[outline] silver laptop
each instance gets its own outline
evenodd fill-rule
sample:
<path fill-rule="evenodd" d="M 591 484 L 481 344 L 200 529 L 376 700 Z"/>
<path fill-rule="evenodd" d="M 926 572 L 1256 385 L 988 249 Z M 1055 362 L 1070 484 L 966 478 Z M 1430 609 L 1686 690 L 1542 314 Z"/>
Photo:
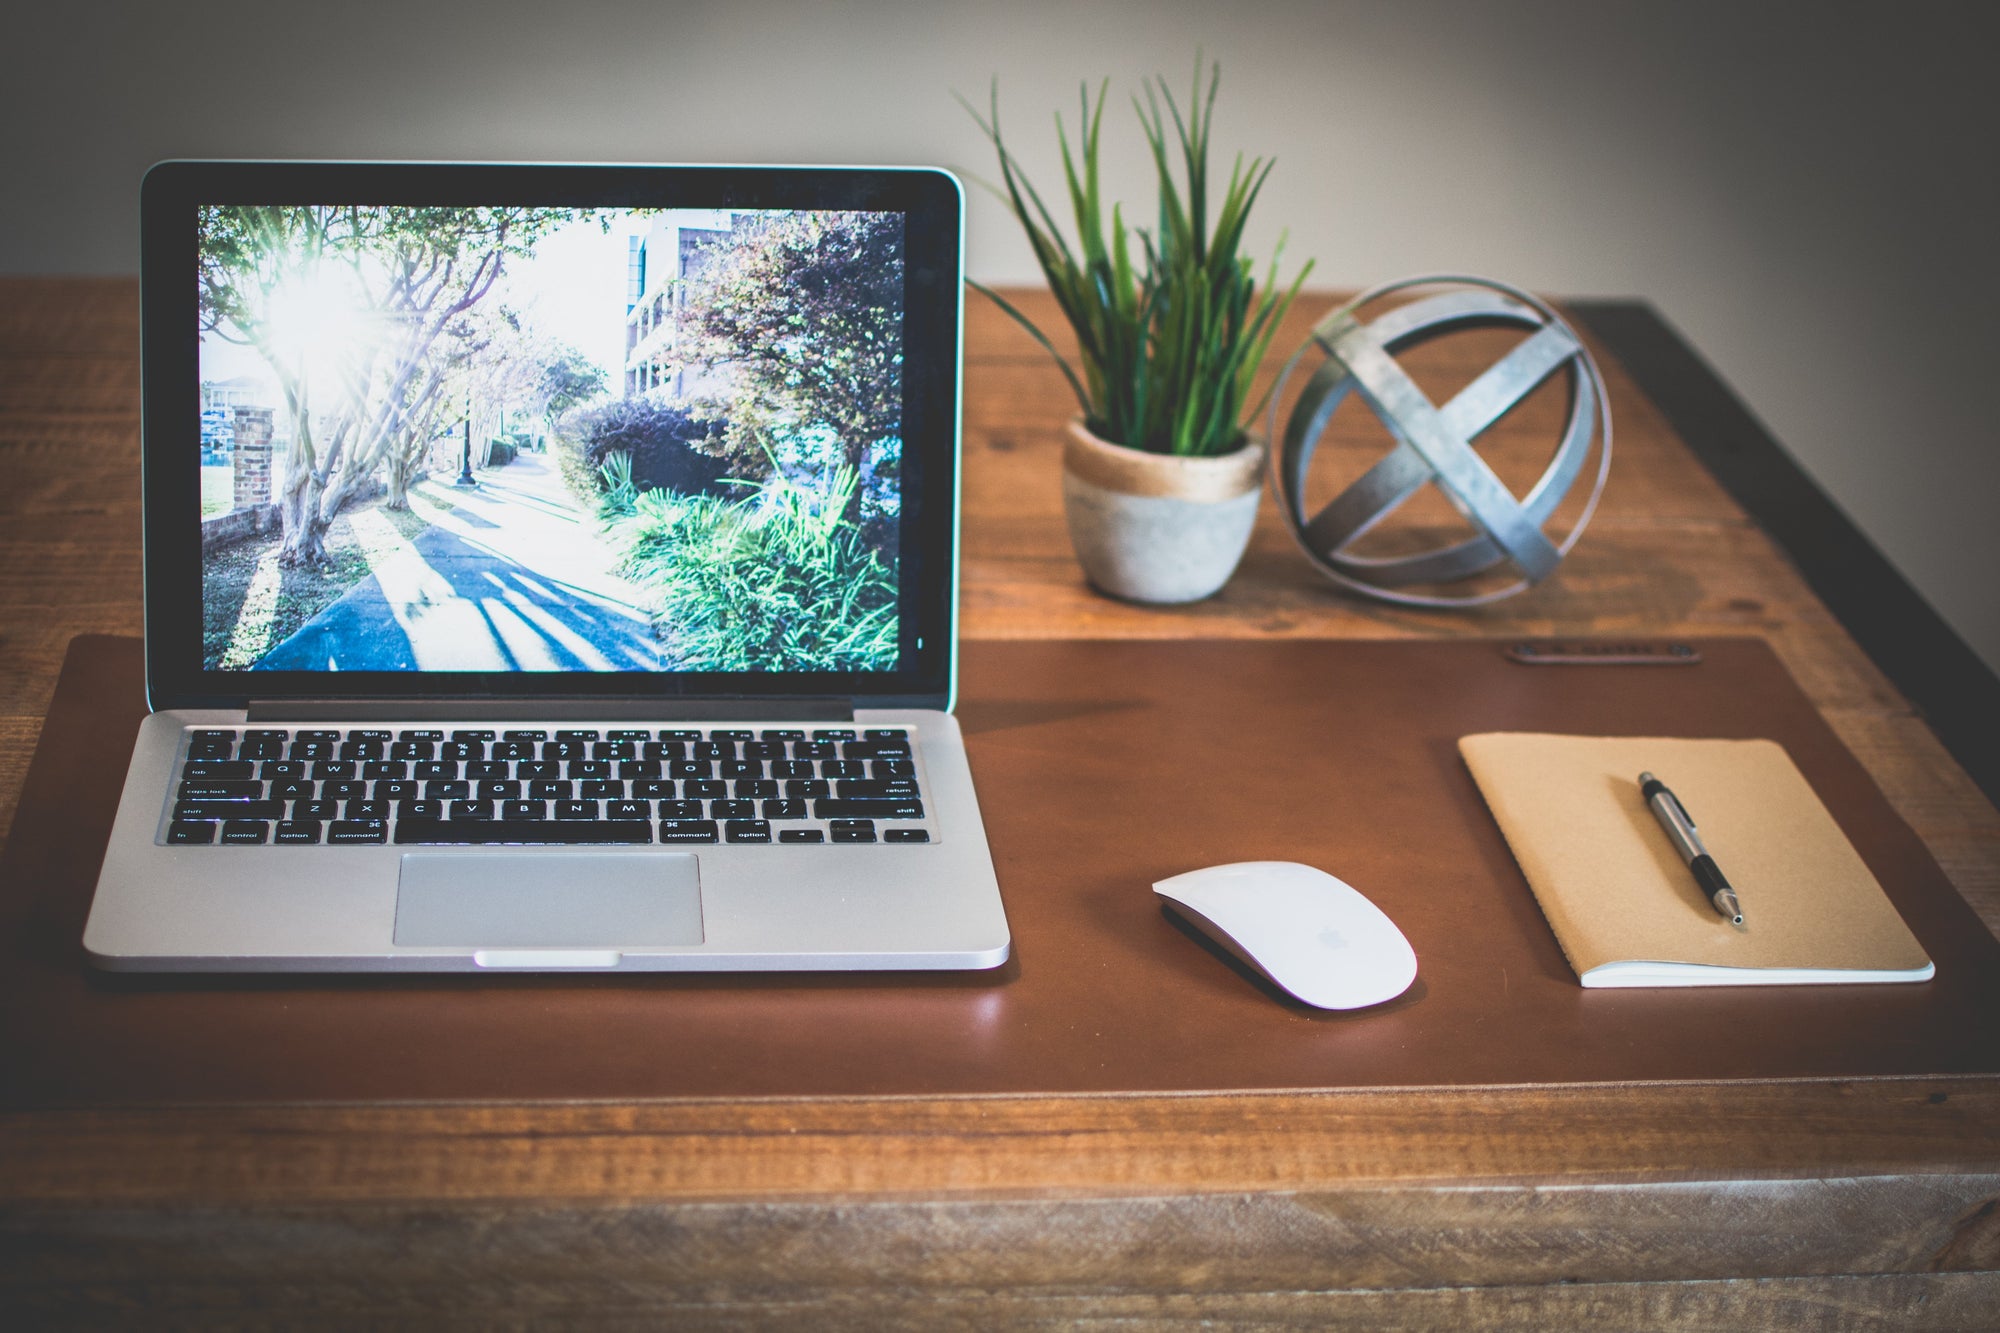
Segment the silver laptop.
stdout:
<path fill-rule="evenodd" d="M 367 971 L 980 969 L 1003 963 L 1011 941 L 952 703 L 955 653 L 962 195 L 946 172 L 902 169 L 166 162 L 142 187 L 143 421 L 148 702 L 83 940 L 98 967 L 138 971 Z"/>

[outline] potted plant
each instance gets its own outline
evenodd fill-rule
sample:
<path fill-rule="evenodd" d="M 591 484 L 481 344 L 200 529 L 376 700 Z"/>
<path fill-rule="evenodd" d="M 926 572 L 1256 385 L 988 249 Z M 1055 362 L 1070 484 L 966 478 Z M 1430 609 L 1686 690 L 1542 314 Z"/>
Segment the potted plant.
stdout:
<path fill-rule="evenodd" d="M 1186 116 L 1164 84 L 1150 79 L 1134 104 L 1157 170 L 1157 228 L 1129 230 L 1117 205 L 1106 220 L 1100 189 L 1100 132 L 1108 79 L 1093 104 L 1086 85 L 1080 95 L 1080 139 L 1074 152 L 1059 115 L 1057 125 L 1076 236 L 1069 241 L 1001 138 L 996 82 L 988 118 L 966 105 L 997 151 L 1007 201 L 1024 228 L 1053 294 L 1078 339 L 1080 374 L 1025 314 L 988 287 L 972 284 L 1024 327 L 1057 361 L 1077 397 L 1082 414 L 1068 425 L 1063 468 L 1065 511 L 1074 547 L 1090 583 L 1110 594 L 1142 602 L 1177 603 L 1208 597 L 1225 583 L 1242 556 L 1255 516 L 1266 446 L 1241 425 L 1262 406 L 1249 403 L 1253 379 L 1273 335 L 1312 266 L 1308 261 L 1287 290 L 1278 288 L 1276 254 L 1260 291 L 1250 259 L 1240 253 L 1245 221 L 1273 165 L 1267 159 L 1236 160 L 1218 209 L 1210 207 L 1208 149 L 1220 64 L 1211 69 L 1204 97 L 1199 58 Z M 1168 121 L 1179 152 L 1170 151 Z"/>

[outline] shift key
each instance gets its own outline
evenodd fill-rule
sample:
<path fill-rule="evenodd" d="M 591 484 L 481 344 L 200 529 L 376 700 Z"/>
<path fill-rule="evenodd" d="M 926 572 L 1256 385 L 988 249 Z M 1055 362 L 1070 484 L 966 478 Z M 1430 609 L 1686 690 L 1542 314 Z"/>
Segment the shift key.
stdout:
<path fill-rule="evenodd" d="M 813 802 L 815 819 L 852 818 L 889 819 L 923 819 L 924 809 L 921 800 L 906 798 L 868 798 L 844 797 L 817 800 Z"/>

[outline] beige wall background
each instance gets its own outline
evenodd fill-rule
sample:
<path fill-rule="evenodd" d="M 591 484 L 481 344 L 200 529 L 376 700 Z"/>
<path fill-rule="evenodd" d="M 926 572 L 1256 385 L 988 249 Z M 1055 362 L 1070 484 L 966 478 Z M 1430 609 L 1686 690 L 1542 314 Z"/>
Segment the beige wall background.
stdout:
<path fill-rule="evenodd" d="M 1113 80 L 1105 133 L 1116 193 L 1143 202 L 1151 180 L 1128 99 L 1150 73 L 1184 88 L 1197 47 L 1223 62 L 1216 147 L 1278 158 L 1251 237 L 1262 255 L 1288 230 L 1288 257 L 1316 259 L 1315 285 L 1346 288 L 1422 270 L 1485 272 L 1552 295 L 1644 296 L 1690 338 L 1798 459 L 1985 660 L 2000 667 L 2000 477 L 1993 422 L 2000 334 L 2000 143 L 1989 89 L 2000 5 L 1622 3 L 1600 0 L 1471 3 L 1128 0 L 1077 3 L 854 0 L 850 3 L 404 0 L 335 4 L 255 3 L 11 5 L 0 60 L 0 273 L 122 273 L 136 270 L 136 186 L 147 164 L 173 156 L 936 163 L 985 178 L 992 159 L 953 91 L 981 101 L 997 76 L 1009 138 L 1040 181 L 1056 183 L 1052 111 L 1074 108 L 1079 80 Z M 994 283 L 1034 280 L 1033 259 L 1000 206 L 974 189 L 968 225 L 970 272 Z"/>

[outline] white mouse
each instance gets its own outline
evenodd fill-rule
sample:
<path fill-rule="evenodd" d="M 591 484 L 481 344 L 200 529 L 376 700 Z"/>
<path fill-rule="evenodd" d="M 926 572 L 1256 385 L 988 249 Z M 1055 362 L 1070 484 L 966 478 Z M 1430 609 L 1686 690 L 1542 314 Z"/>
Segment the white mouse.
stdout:
<path fill-rule="evenodd" d="M 1186 919 L 1281 988 L 1307 1004 L 1326 1009 L 1353 1009 L 1381 1003 L 1403 993 L 1417 976 L 1418 964 L 1412 947 L 1391 919 L 1352 886 L 1322 870 L 1295 862 L 1262 861 L 1228 864 L 1187 872 L 1155 883 L 1152 888 Z"/>

